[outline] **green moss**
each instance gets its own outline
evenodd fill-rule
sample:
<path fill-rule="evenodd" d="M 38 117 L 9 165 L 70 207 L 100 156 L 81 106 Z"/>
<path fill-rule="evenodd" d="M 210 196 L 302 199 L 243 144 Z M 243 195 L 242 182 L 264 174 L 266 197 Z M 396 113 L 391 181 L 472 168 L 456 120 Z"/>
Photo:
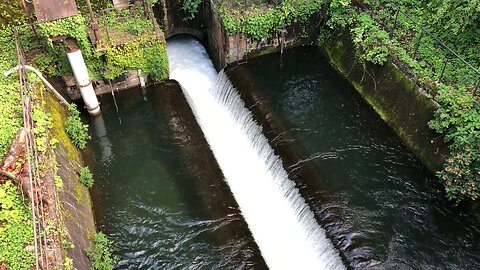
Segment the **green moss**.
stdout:
<path fill-rule="evenodd" d="M 67 109 L 60 104 L 56 98 L 49 92 L 44 95 L 46 106 L 52 118 L 54 124 L 51 129 L 50 132 L 51 137 L 56 139 L 66 150 L 69 159 L 78 163 L 81 163 L 81 153 L 76 147 L 71 140 L 65 130 L 65 120 L 68 116 Z"/>
<path fill-rule="evenodd" d="M 83 198 L 83 195 L 82 188 L 84 188 L 79 181 L 73 181 L 74 187 L 75 193 L 76 191 L 76 196 L 75 196 L 78 202 L 81 202 Z"/>

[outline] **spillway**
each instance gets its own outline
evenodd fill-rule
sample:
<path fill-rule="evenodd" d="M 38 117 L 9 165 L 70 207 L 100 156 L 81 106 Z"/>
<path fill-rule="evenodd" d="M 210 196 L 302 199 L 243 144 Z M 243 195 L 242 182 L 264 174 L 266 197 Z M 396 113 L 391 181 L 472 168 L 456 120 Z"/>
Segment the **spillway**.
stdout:
<path fill-rule="evenodd" d="M 197 40 L 185 38 L 176 38 L 167 41 L 167 51 L 170 64 L 170 78 L 178 81 L 182 86 L 184 94 L 212 150 L 243 215 L 268 267 L 272 269 L 346 269 L 338 253 L 320 225 L 316 222 L 313 214 L 286 173 L 279 158 L 274 153 L 261 129 L 254 121 L 251 114 L 223 72 L 218 75 L 203 46 Z"/>

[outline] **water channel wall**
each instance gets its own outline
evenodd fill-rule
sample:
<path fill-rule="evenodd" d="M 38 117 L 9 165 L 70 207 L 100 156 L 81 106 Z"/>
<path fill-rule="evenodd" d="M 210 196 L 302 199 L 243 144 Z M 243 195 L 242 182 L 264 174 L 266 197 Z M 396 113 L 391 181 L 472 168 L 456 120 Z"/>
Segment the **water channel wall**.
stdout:
<path fill-rule="evenodd" d="M 372 64 L 367 62 L 363 63 L 355 53 L 355 49 L 348 30 L 344 30 L 335 34 L 323 48 L 331 65 L 353 85 L 356 90 L 414 153 L 431 172 L 440 171 L 448 150 L 443 141 L 443 137 L 436 133 L 428 127 L 428 121 L 432 119 L 437 106 L 430 98 L 426 97 L 415 83 L 407 77 L 391 58 L 382 66 Z"/>
<path fill-rule="evenodd" d="M 73 269 L 90 269 L 91 263 L 86 253 L 85 249 L 91 246 L 91 239 L 95 231 L 95 226 L 91 200 L 88 190 L 80 183 L 78 173 L 80 167 L 83 167 L 84 162 L 81 153 L 71 141 L 66 132 L 64 124 L 68 114 L 66 110 L 51 93 L 45 93 L 44 98 L 46 103 L 45 107 L 51 115 L 53 120 L 53 127 L 50 134 L 51 138 L 55 138 L 58 142 L 53 149 L 56 161 L 57 175 L 61 177 L 63 183 L 61 188 L 57 188 L 57 193 L 60 211 L 59 216 L 64 232 L 63 239 L 73 244 L 71 248 L 66 248 L 66 256 L 72 260 L 73 264 Z"/>

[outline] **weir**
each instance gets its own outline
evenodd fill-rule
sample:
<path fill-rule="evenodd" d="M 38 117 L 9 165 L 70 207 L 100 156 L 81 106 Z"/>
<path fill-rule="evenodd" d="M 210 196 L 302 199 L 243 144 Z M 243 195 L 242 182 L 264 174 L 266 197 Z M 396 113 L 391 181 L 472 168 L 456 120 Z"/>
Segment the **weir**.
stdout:
<path fill-rule="evenodd" d="M 301 196 L 293 181 L 289 180 L 279 157 L 275 155 L 261 129 L 253 120 L 252 116 L 223 72 L 218 75 L 203 46 L 196 40 L 184 38 L 175 38 L 167 41 L 167 49 L 170 65 L 170 77 L 180 82 L 187 100 L 212 150 L 253 236 L 258 245 L 267 265 L 272 269 L 345 269 L 342 261 L 330 240 L 326 236 L 325 230 L 317 223 L 312 212 Z"/>

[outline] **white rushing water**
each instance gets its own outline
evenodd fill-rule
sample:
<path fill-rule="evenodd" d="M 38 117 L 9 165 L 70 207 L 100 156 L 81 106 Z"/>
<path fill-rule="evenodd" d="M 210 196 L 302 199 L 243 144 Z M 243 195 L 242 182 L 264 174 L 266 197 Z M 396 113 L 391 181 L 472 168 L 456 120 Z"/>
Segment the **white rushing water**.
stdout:
<path fill-rule="evenodd" d="M 274 153 L 261 129 L 254 121 L 251 114 L 223 72 L 217 75 L 212 63 L 203 47 L 198 41 L 191 39 L 174 39 L 167 42 L 167 49 L 170 66 L 170 78 L 179 81 L 186 97 L 223 173 L 265 261 L 270 269 L 345 269 L 338 253 L 322 228 L 316 221 L 313 214 L 295 187 L 293 181 L 289 180 L 280 160 Z"/>

